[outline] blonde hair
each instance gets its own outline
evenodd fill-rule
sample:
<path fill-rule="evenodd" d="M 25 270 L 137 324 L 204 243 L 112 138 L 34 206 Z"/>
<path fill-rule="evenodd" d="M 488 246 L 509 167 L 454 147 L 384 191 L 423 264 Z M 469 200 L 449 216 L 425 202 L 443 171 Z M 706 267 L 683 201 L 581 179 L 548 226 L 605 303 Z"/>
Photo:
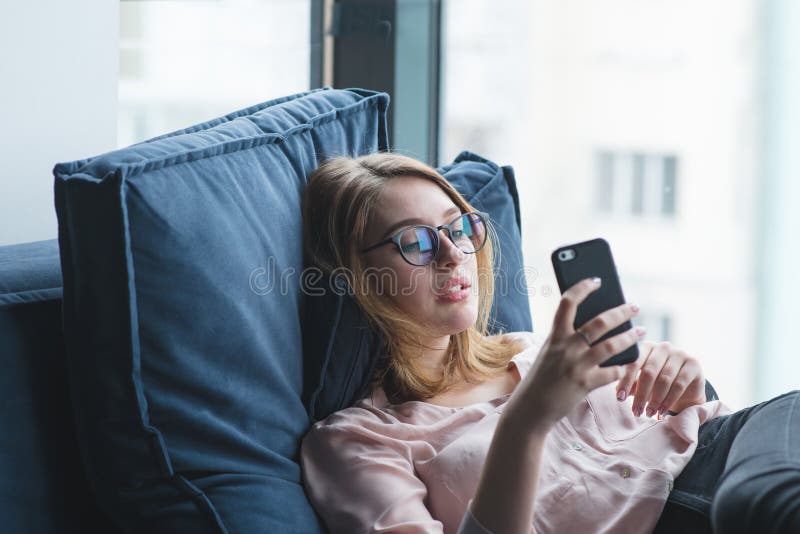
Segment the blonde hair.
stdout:
<path fill-rule="evenodd" d="M 384 354 L 370 383 L 370 390 L 379 385 L 383 387 L 391 403 L 431 398 L 465 381 L 473 385 L 505 373 L 510 358 L 518 350 L 509 339 L 498 335 L 489 335 L 487 330 L 494 289 L 494 272 L 493 267 L 496 233 L 490 220 L 487 225 L 487 243 L 475 254 L 478 267 L 478 312 L 476 322 L 465 330 L 452 335 L 444 359 L 442 378 L 429 379 L 425 376 L 415 357 L 426 335 L 426 328 L 377 292 L 370 290 L 365 261 L 360 253 L 377 199 L 387 183 L 396 177 L 413 176 L 429 180 L 438 185 L 464 213 L 475 210 L 447 180 L 433 168 L 415 159 L 395 153 L 381 152 L 358 157 L 338 156 L 327 160 L 310 174 L 303 194 L 304 246 L 308 260 L 326 274 L 344 278 L 349 291 L 365 314 L 370 325 L 384 340 Z"/>

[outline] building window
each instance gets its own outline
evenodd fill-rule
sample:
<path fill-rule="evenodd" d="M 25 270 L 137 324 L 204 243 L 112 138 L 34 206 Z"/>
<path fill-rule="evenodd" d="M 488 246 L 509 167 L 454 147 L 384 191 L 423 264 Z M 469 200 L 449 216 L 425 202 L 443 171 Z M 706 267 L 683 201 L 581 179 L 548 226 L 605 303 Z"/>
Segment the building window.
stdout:
<path fill-rule="evenodd" d="M 639 152 L 622 152 L 600 151 L 596 154 L 596 185 L 595 204 L 599 212 L 619 214 L 623 215 L 671 218 L 675 216 L 676 206 L 677 157 L 673 155 L 654 154 Z"/>
<path fill-rule="evenodd" d="M 675 156 L 669 156 L 664 158 L 663 165 L 663 180 L 662 203 L 662 214 L 665 216 L 674 216 L 675 212 L 675 197 L 676 171 L 677 161 Z"/>
<path fill-rule="evenodd" d="M 672 323 L 671 316 L 666 313 L 647 313 L 643 311 L 630 320 L 634 326 L 643 326 L 647 331 L 645 339 L 654 343 L 665 341 L 672 341 Z"/>
<path fill-rule="evenodd" d="M 611 212 L 613 208 L 613 202 L 614 188 L 613 155 L 609 153 L 599 153 L 597 159 L 597 186 L 598 184 L 597 205 L 598 209 L 603 212 Z"/>

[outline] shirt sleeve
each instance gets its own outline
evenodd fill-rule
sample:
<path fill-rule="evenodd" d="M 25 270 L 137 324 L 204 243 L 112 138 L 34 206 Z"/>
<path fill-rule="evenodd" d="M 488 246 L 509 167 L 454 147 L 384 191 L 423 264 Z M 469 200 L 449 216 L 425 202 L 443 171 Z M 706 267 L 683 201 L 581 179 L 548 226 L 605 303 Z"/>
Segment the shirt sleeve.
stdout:
<path fill-rule="evenodd" d="M 395 533 L 402 534 L 443 533 L 443 523 L 434 519 L 424 503 L 427 493 L 426 485 L 416 476 L 408 447 L 400 441 L 390 439 L 358 426 L 313 426 L 301 442 L 301 464 L 303 480 L 309 500 L 333 534 L 344 533 Z M 467 534 L 480 531 L 463 531 Z"/>

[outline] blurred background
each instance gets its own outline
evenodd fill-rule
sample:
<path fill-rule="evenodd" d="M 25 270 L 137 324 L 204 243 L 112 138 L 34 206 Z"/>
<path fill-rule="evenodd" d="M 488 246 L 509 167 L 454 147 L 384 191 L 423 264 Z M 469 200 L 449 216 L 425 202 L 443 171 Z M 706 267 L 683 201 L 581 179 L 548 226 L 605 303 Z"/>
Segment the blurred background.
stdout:
<path fill-rule="evenodd" d="M 515 170 L 522 204 L 524 255 L 534 329 L 547 334 L 560 296 L 549 257 L 557 246 L 602 236 L 610 243 L 627 300 L 642 307 L 635 323 L 647 326 L 649 341 L 667 340 L 699 358 L 720 396 L 733 410 L 800 387 L 800 353 L 794 332 L 800 283 L 792 268 L 800 263 L 800 3 L 793 0 L 462 0 L 292 0 L 46 0 L 31 4 L 15 4 L 1 20 L 0 107 L 4 125 L 0 140 L 5 170 L 0 172 L 0 245 L 56 238 L 51 166 L 128 145 L 270 99 L 322 86 L 370 88 L 391 93 L 390 138 L 396 150 L 438 166 L 449 162 L 465 148 Z"/>

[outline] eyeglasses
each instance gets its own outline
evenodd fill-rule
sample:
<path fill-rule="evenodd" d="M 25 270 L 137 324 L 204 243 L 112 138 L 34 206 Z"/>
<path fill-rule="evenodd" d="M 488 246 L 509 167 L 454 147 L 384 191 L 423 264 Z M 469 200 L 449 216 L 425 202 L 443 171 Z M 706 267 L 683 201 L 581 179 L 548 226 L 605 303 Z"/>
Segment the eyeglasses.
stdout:
<path fill-rule="evenodd" d="M 388 243 L 394 243 L 407 263 L 417 266 L 424 266 L 430 264 L 438 255 L 440 242 L 439 237 L 439 230 L 446 229 L 451 242 L 464 253 L 473 254 L 479 251 L 485 244 L 487 235 L 486 226 L 489 217 L 487 213 L 481 212 L 471 212 L 462 214 L 450 223 L 435 227 L 424 225 L 415 225 L 401 229 L 387 239 L 361 250 L 365 253 Z"/>

